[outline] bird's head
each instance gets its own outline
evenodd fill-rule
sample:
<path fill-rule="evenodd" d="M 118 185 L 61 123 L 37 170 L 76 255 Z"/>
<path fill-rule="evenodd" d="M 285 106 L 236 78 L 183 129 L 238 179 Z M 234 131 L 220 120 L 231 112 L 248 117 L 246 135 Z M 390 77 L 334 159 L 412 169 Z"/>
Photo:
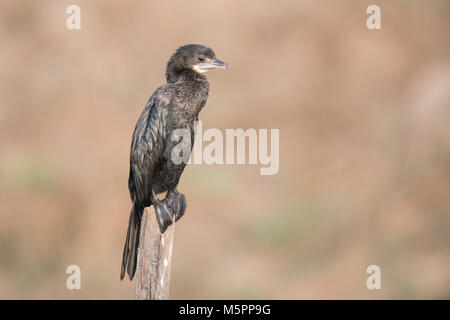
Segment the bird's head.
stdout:
<path fill-rule="evenodd" d="M 174 82 L 178 79 L 180 74 L 186 70 L 192 70 L 199 73 L 204 73 L 211 69 L 215 69 L 220 68 L 224 69 L 229 68 L 228 64 L 216 58 L 214 51 L 210 48 L 202 45 L 190 44 L 181 47 L 174 53 L 167 64 L 166 77 L 168 82 Z"/>

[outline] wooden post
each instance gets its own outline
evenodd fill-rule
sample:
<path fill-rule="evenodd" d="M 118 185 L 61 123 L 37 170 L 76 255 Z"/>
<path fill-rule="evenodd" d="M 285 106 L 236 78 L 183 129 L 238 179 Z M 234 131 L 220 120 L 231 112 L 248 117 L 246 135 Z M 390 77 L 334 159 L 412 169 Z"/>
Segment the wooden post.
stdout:
<path fill-rule="evenodd" d="M 141 227 L 140 242 L 138 253 L 138 258 L 136 278 L 136 300 L 167 300 L 169 296 L 170 273 L 172 256 L 174 232 L 175 228 L 175 222 L 169 227 L 162 236 L 159 228 L 153 206 L 145 208 L 142 219 Z"/>

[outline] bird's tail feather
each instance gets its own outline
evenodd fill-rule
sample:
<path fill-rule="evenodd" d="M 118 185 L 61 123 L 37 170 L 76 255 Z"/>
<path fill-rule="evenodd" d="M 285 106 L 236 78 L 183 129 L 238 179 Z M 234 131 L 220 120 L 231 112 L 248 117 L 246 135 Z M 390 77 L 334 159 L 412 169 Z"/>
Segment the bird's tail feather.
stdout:
<path fill-rule="evenodd" d="M 141 220 L 143 211 L 143 207 L 139 205 L 134 201 L 130 215 L 129 222 L 125 244 L 123 252 L 123 258 L 122 262 L 120 279 L 123 280 L 126 270 L 128 274 L 130 279 L 131 281 L 134 276 L 136 270 L 137 264 L 137 256 L 139 244 L 140 236 Z"/>

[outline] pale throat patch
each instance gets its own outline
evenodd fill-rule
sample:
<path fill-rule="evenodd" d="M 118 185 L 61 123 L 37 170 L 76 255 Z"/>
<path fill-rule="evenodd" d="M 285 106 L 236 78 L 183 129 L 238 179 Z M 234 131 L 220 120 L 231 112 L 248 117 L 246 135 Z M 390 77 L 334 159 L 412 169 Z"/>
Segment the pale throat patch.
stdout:
<path fill-rule="evenodd" d="M 204 73 L 208 71 L 208 69 L 201 69 L 198 65 L 194 65 L 193 67 L 193 71 L 194 70 L 199 73 Z"/>

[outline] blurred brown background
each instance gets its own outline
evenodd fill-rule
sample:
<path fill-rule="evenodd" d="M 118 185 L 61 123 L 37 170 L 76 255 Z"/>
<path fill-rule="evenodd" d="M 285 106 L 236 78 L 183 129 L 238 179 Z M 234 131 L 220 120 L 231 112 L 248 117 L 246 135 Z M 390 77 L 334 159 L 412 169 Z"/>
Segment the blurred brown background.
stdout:
<path fill-rule="evenodd" d="M 450 1 L 443 1 L 149 1 L 8 1 L 0 3 L 0 298 L 134 299 L 134 283 L 119 281 L 120 265 L 130 207 L 127 185 L 129 152 L 132 130 L 150 94 L 164 82 L 165 63 L 177 47 L 190 42 L 211 46 L 219 57 L 232 65 L 228 72 L 208 72 L 211 85 L 210 97 L 200 117 L 205 128 L 280 128 L 280 171 L 275 176 L 260 176 L 259 166 L 188 166 L 178 188 L 188 196 L 188 211 L 177 225 L 171 285 L 171 298 L 450 298 Z M 66 290 L 66 268 L 70 264 L 82 267 L 82 290 Z M 382 31 L 366 29 L 366 8 L 373 3 L 381 6 Z M 70 3 L 81 6 L 81 30 L 67 30 L 65 9 Z M 381 290 L 366 289 L 366 267 L 372 264 L 381 266 Z"/>

